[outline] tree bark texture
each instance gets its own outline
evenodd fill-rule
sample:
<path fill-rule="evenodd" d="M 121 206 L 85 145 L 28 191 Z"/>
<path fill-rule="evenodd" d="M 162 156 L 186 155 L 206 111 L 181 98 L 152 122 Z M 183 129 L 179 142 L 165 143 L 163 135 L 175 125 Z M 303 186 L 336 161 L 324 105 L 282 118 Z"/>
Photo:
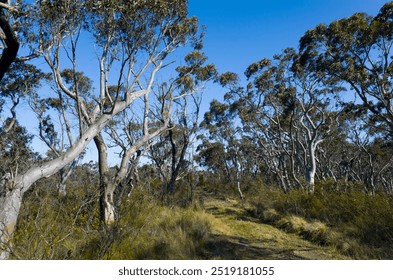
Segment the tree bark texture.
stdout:
<path fill-rule="evenodd" d="M 102 221 L 107 225 L 112 224 L 115 220 L 115 204 L 114 197 L 115 187 L 111 182 L 109 178 L 108 158 L 106 145 L 102 136 L 99 133 L 94 139 L 94 141 L 98 151 L 99 175 L 100 179 L 100 216 Z"/>
<path fill-rule="evenodd" d="M 7 193 L 5 197 L 0 198 L 1 207 L 0 212 L 0 260 L 8 259 L 10 254 L 12 245 L 10 241 L 16 225 L 19 212 L 20 208 L 22 204 L 23 193 L 20 188 L 17 188 Z"/>

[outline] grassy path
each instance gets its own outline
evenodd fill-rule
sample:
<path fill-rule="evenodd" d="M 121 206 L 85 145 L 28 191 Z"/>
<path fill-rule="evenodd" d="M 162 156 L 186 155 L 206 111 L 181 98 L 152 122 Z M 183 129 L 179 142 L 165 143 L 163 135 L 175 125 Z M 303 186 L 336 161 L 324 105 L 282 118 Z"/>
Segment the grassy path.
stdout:
<path fill-rule="evenodd" d="M 208 243 L 206 254 L 206 259 L 262 259 L 285 260 L 310 259 L 311 260 L 346 259 L 332 248 L 319 246 L 302 239 L 296 235 L 286 233 L 272 226 L 260 223 L 257 219 L 251 217 L 245 209 L 238 205 L 238 202 L 234 200 L 222 200 L 210 198 L 205 198 L 204 203 L 205 211 L 209 214 L 211 221 L 213 234 Z"/>

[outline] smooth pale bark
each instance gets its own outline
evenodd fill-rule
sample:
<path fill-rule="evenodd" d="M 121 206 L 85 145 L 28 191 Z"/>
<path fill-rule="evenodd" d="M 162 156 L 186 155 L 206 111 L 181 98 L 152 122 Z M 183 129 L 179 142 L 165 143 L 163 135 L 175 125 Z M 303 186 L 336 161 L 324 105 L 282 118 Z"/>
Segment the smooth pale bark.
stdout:
<path fill-rule="evenodd" d="M 101 219 L 106 225 L 110 225 L 114 223 L 116 219 L 116 205 L 115 192 L 117 188 L 127 176 L 129 172 L 129 162 L 132 156 L 144 145 L 167 129 L 168 121 L 166 120 L 160 128 L 150 134 L 148 133 L 141 138 L 129 149 L 124 152 L 120 166 L 120 167 L 113 180 L 110 180 L 107 151 L 107 147 L 102 136 L 98 134 L 94 139 L 98 152 L 100 181 L 100 211 Z"/>
<path fill-rule="evenodd" d="M 18 188 L 8 192 L 6 196 L 0 199 L 1 204 L 0 217 L 0 260 L 8 259 L 10 250 L 11 243 L 9 241 L 14 231 L 19 213 L 20 208 L 22 203 L 23 193 L 20 188 Z"/>
<path fill-rule="evenodd" d="M 7 247 L 10 243 L 9 241 L 13 234 L 18 217 L 24 194 L 39 179 L 48 177 L 56 173 L 69 164 L 79 156 L 90 142 L 116 114 L 123 110 L 138 97 L 144 94 L 146 90 L 142 90 L 133 93 L 128 102 L 119 102 L 114 108 L 112 114 L 104 114 L 84 132 L 81 138 L 63 155 L 55 159 L 30 168 L 24 173 L 14 178 L 11 183 L 11 190 L 6 193 L 5 197 L 0 198 L 0 251 L 0 259 L 8 259 L 10 251 Z"/>
<path fill-rule="evenodd" d="M 315 188 L 315 177 L 317 168 L 315 167 L 317 166 L 316 159 L 316 154 L 315 156 L 317 145 L 323 141 L 319 141 L 315 142 L 311 141 L 311 142 L 309 145 L 309 154 L 310 160 L 309 165 L 307 169 L 307 175 L 306 173 L 307 181 L 309 186 L 309 190 L 312 194 L 314 192 Z"/>
<path fill-rule="evenodd" d="M 240 196 L 243 201 L 244 197 L 244 196 L 241 190 L 240 186 L 240 182 L 241 181 L 237 180 L 237 189 Z"/>
<path fill-rule="evenodd" d="M 0 247 L 9 244 L 9 239 L 12 237 L 18 217 L 24 194 L 35 182 L 42 178 L 48 177 L 56 173 L 80 155 L 93 138 L 106 124 L 111 119 L 111 115 L 105 115 L 100 118 L 100 120 L 92 126 L 84 133 L 83 138 L 79 139 L 72 148 L 62 156 L 53 160 L 31 168 L 24 173 L 13 179 L 9 188 L 10 189 L 2 199 L 0 209 Z M 9 250 L 1 247 L 1 259 L 6 259 L 9 255 Z"/>

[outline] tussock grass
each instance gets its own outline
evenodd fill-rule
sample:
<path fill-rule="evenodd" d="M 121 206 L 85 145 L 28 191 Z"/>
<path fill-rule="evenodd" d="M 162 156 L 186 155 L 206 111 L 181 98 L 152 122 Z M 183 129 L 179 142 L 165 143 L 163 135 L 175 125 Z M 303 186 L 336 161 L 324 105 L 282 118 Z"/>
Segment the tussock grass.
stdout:
<path fill-rule="evenodd" d="M 280 215 L 275 209 L 270 208 L 263 211 L 261 217 L 264 222 L 271 224 L 275 222 L 280 219 L 281 216 Z"/>
<path fill-rule="evenodd" d="M 210 225 L 207 217 L 205 217 L 203 212 L 190 209 L 175 208 L 169 209 L 165 207 L 154 207 L 152 212 L 144 217 L 144 221 L 139 231 L 130 232 L 116 241 L 112 249 L 106 254 L 112 259 L 193 259 L 198 258 L 199 249 L 202 248 L 208 237 L 210 232 Z"/>
<path fill-rule="evenodd" d="M 317 185 L 317 191 L 313 194 L 298 190 L 292 191 L 286 194 L 274 189 L 263 188 L 252 199 L 251 213 L 256 217 L 287 232 L 294 233 L 317 244 L 332 246 L 342 253 L 356 259 L 393 259 L 393 199 L 383 194 L 370 195 L 355 189 L 347 192 L 338 192 L 334 190 L 343 189 L 336 186 L 327 187 L 325 182 L 323 189 Z"/>
<path fill-rule="evenodd" d="M 304 239 L 323 246 L 329 246 L 334 248 L 339 252 L 354 258 L 360 258 L 375 257 L 375 255 L 367 248 L 359 243 L 356 239 L 352 239 L 334 229 L 319 221 L 308 221 L 302 217 L 292 215 L 280 216 L 275 210 L 271 209 L 263 212 L 264 216 L 261 216 L 261 220 L 289 233 L 292 233 L 303 237 Z M 274 216 L 270 215 L 274 212 Z"/>
<path fill-rule="evenodd" d="M 208 216 L 197 206 L 181 207 L 175 206 L 171 207 L 165 206 L 153 196 L 142 190 L 134 190 L 130 197 L 123 201 L 120 208 L 118 222 L 108 228 L 100 223 L 98 215 L 98 194 L 95 188 L 70 188 L 66 197 L 59 198 L 57 192 L 43 186 L 38 186 L 24 203 L 13 242 L 14 246 L 12 258 L 17 259 L 198 259 L 210 232 L 211 225 Z"/>

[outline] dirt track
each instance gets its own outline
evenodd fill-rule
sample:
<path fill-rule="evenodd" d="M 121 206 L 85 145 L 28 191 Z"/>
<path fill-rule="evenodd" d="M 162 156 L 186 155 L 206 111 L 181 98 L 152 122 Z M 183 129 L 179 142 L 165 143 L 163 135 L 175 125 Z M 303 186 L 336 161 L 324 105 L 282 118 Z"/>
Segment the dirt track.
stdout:
<path fill-rule="evenodd" d="M 205 210 L 211 217 L 212 228 L 213 234 L 208 243 L 206 254 L 206 259 L 251 259 L 256 260 L 260 259 L 281 260 L 314 260 L 347 259 L 338 253 L 334 249 L 327 247 L 322 247 L 307 241 L 296 235 L 286 233 L 270 225 L 261 223 L 250 215 L 243 207 L 239 206 L 238 202 L 234 200 L 222 200 L 210 198 L 205 198 L 203 203 Z"/>

